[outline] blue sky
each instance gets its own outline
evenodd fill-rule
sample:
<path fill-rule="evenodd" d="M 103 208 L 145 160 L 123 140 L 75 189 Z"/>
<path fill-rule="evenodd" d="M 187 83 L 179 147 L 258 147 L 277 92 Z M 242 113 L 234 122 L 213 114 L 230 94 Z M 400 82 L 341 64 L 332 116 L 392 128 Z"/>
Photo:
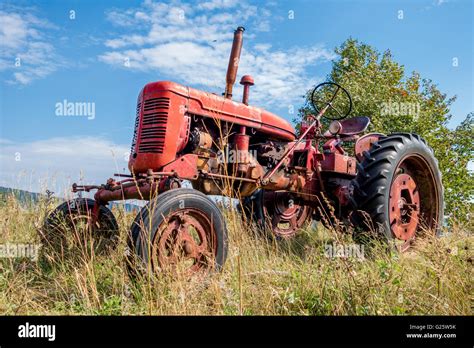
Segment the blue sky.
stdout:
<path fill-rule="evenodd" d="M 239 75 L 251 73 L 257 82 L 251 93 L 251 102 L 291 120 L 290 105 L 297 109 L 302 102 L 301 95 L 313 84 L 324 80 L 330 70 L 333 48 L 351 36 L 369 44 L 381 51 L 389 48 L 396 60 L 405 66 L 407 73 L 415 70 L 436 82 L 444 93 L 459 96 L 452 109 L 454 127 L 473 109 L 473 3 L 467 0 L 385 1 L 368 0 L 350 1 L 260 1 L 208 0 L 200 2 L 177 1 L 165 2 L 139 1 L 3 1 L 1 6 L 0 55 L 0 72 L 2 79 L 0 87 L 0 185 L 21 187 L 37 191 L 52 186 L 61 189 L 68 181 L 102 182 L 114 172 L 126 170 L 126 157 L 132 134 L 136 97 L 143 85 L 150 81 L 170 80 L 219 93 L 223 91 L 226 66 L 234 28 L 242 24 L 246 29 Z M 94 103 L 95 117 L 58 117 L 55 112 L 57 103 L 62 101 Z"/>

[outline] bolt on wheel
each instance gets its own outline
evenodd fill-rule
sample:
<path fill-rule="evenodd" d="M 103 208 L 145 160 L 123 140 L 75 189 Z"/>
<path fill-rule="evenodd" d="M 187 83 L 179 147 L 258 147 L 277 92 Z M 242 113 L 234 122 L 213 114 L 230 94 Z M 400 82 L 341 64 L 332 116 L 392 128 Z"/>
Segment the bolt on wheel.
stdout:
<path fill-rule="evenodd" d="M 355 218 L 354 222 L 365 231 L 375 229 L 378 234 L 393 242 L 398 250 L 405 251 L 409 249 L 416 239 L 425 233 L 438 235 L 441 229 L 444 211 L 443 190 L 440 171 L 432 150 L 425 141 L 415 134 L 397 133 L 392 135 L 380 138 L 378 142 L 374 143 L 369 151 L 364 154 L 364 158 L 360 164 L 357 176 L 353 182 L 354 192 L 353 200 L 356 204 L 356 210 L 364 214 L 353 214 Z"/>
<path fill-rule="evenodd" d="M 132 225 L 129 245 L 134 251 L 142 268 L 149 269 L 156 273 L 164 272 L 180 273 L 190 276 L 196 273 L 220 270 L 224 264 L 227 253 L 227 232 L 224 217 L 214 202 L 198 191 L 186 188 L 179 188 L 162 193 L 140 211 Z"/>
<path fill-rule="evenodd" d="M 420 201 L 420 197 L 417 184 L 414 178 L 408 174 L 402 173 L 396 176 L 392 183 L 390 191 L 390 209 L 389 216 L 391 229 L 396 238 L 403 241 L 408 242 L 414 238 L 419 223 Z"/>
<path fill-rule="evenodd" d="M 312 209 L 307 206 L 297 204 L 289 193 L 283 192 L 266 191 L 261 189 L 252 196 L 245 199 L 242 203 L 241 209 L 244 214 L 259 227 L 260 231 L 271 231 L 271 236 L 283 239 L 289 239 L 295 236 L 298 232 L 307 222 L 311 221 L 312 215 Z"/>
<path fill-rule="evenodd" d="M 153 264 L 158 265 L 160 269 L 172 269 L 185 270 L 193 273 L 205 268 L 211 263 L 217 252 L 217 248 L 211 220 L 203 211 L 197 209 L 187 208 L 170 214 L 167 218 L 161 225 L 153 244 Z"/>
<path fill-rule="evenodd" d="M 291 196 L 287 193 L 269 192 L 265 192 L 263 199 L 263 208 L 268 224 L 275 236 L 286 239 L 294 237 L 298 231 L 311 217 L 311 208 L 295 203 Z"/>

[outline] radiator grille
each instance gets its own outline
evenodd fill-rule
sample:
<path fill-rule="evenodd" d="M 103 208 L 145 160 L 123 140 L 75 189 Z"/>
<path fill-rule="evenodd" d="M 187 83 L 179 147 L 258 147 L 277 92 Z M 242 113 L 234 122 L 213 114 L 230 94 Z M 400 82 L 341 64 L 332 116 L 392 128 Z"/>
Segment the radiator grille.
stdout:
<path fill-rule="evenodd" d="M 131 153 L 132 155 L 135 151 L 135 150 L 137 139 L 137 135 L 139 126 L 140 116 L 141 102 L 138 102 L 137 104 L 136 111 L 136 115 L 134 127 L 134 131 L 132 140 L 131 149 Z"/>
<path fill-rule="evenodd" d="M 169 98 L 161 97 L 159 98 L 155 98 L 149 99 L 144 102 L 140 136 L 139 152 L 150 153 L 163 153 L 167 124 L 170 102 Z"/>

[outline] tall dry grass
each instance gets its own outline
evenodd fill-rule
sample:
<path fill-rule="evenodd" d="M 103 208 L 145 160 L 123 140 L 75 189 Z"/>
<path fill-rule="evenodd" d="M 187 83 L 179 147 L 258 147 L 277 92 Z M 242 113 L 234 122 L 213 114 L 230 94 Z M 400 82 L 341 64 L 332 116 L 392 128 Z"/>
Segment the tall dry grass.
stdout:
<path fill-rule="evenodd" d="M 43 257 L 38 260 L 4 258 L 0 260 L 0 313 L 8 315 L 62 314 L 137 315 L 396 315 L 430 314 L 449 315 L 472 314 L 473 287 L 472 260 L 473 237 L 470 230 L 460 226 L 453 227 L 443 238 L 430 237 L 417 243 L 414 250 L 403 254 L 389 253 L 381 246 L 375 245 L 363 258 L 327 258 L 325 246 L 334 243 L 345 245 L 354 243 L 350 236 L 320 227 L 309 226 L 294 240 L 286 242 L 271 241 L 256 233 L 254 228 L 244 225 L 238 212 L 226 211 L 229 234 L 229 254 L 223 271 L 204 278 L 197 277 L 190 280 L 177 276 L 139 277 L 133 280 L 128 276 L 125 259 L 127 231 L 135 215 L 117 209 L 113 209 L 121 229 L 121 240 L 118 248 L 108 256 L 98 256 L 85 253 L 73 262 L 69 260 L 46 261 Z M 11 196 L 0 208 L 0 244 L 13 243 L 39 243 L 38 232 L 48 211 L 54 208 L 54 202 L 44 201 L 25 209 Z"/>

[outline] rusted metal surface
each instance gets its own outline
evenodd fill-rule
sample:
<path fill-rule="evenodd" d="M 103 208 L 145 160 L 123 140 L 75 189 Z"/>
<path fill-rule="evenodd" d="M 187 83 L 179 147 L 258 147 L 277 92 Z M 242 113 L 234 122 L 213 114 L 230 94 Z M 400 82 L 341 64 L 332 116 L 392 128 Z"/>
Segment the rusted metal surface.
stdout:
<path fill-rule="evenodd" d="M 324 159 L 321 162 L 321 167 L 322 171 L 338 173 L 350 175 L 355 177 L 356 171 L 356 159 L 345 154 L 337 153 L 330 153 L 325 155 Z"/>
<path fill-rule="evenodd" d="M 353 117 L 348 119 L 340 120 L 338 121 L 341 127 L 338 134 L 342 136 L 349 136 L 359 134 L 366 130 L 370 123 L 370 118 L 363 116 L 359 117 Z"/>
<path fill-rule="evenodd" d="M 226 175 L 214 173 L 204 172 L 205 171 L 201 172 L 201 175 L 206 178 L 208 177 L 212 178 L 216 178 L 229 180 L 233 180 L 247 182 L 257 184 L 258 182 L 258 180 L 254 179 L 239 177 L 234 176 L 230 175 Z"/>
<path fill-rule="evenodd" d="M 171 172 L 173 176 L 177 176 L 181 179 L 194 180 L 198 178 L 198 168 L 197 170 L 198 162 L 198 155 L 194 154 L 187 154 L 178 158 L 174 161 L 170 163 L 163 167 L 163 172 Z"/>
<path fill-rule="evenodd" d="M 245 134 L 245 128 L 244 126 L 241 134 L 236 134 L 234 137 L 235 148 L 239 151 L 248 152 L 250 136 Z"/>
<path fill-rule="evenodd" d="M 158 229 L 155 240 L 153 241 L 152 260 L 153 266 L 168 271 L 183 271 L 186 273 L 194 273 L 202 269 L 208 268 L 212 267 L 217 251 L 217 244 L 214 237 L 213 226 L 210 217 L 200 210 L 192 208 L 184 208 L 168 215 Z"/>
<path fill-rule="evenodd" d="M 94 199 L 101 204 L 106 204 L 107 202 L 120 200 L 133 199 L 150 200 L 154 195 L 158 194 L 159 182 L 156 182 L 151 184 L 145 183 L 138 185 L 134 183 L 130 184 L 123 185 L 117 189 L 113 190 L 104 188 L 99 189 L 94 195 Z"/>
<path fill-rule="evenodd" d="M 249 146 L 250 136 L 245 134 L 246 132 L 246 127 L 241 126 L 240 133 L 234 136 L 234 142 L 237 155 L 236 163 L 237 167 L 237 172 L 244 174 L 246 173 L 249 167 L 251 160 L 249 152 Z"/>
<path fill-rule="evenodd" d="M 262 180 L 262 183 L 265 185 L 268 181 L 276 172 L 279 169 L 286 159 L 286 158 L 290 156 L 296 148 L 299 143 L 304 139 L 305 139 L 309 132 L 313 131 L 313 129 L 320 126 L 320 117 L 325 113 L 329 106 L 324 107 L 315 118 L 314 116 L 314 120 L 311 124 L 300 136 L 294 143 L 287 151 L 283 156 L 276 166 L 270 171 L 266 174 Z"/>
<path fill-rule="evenodd" d="M 227 71 L 226 78 L 226 88 L 224 93 L 225 98 L 232 99 L 232 94 L 233 86 L 235 82 L 237 74 L 241 52 L 243 40 L 243 33 L 245 29 L 242 27 L 238 27 L 234 33 L 234 37 Z"/>
<path fill-rule="evenodd" d="M 177 153 L 185 141 L 188 125 L 184 112 L 186 102 L 185 98 L 179 98 L 169 89 L 161 89 L 167 85 L 163 82 L 163 86 L 150 84 L 146 85 L 140 94 L 141 98 L 138 102 L 137 111 L 137 119 L 135 123 L 134 141 L 131 152 L 128 166 L 130 171 L 135 174 L 146 172 L 150 168 L 156 170 L 175 159 Z"/>
<path fill-rule="evenodd" d="M 129 169 L 136 174 L 146 172 L 147 169 L 159 170 L 164 165 L 175 159 L 177 153 L 182 150 L 189 135 L 189 119 L 187 115 L 194 115 L 214 120 L 218 119 L 229 123 L 243 126 L 260 131 L 271 136 L 282 140 L 291 141 L 295 139 L 295 131 L 289 122 L 274 114 L 262 109 L 237 102 L 209 93 L 182 86 L 176 83 L 167 81 L 162 81 L 147 84 L 143 90 L 136 127 L 133 147 L 129 162 Z"/>
<path fill-rule="evenodd" d="M 263 208 L 266 216 L 270 217 L 269 223 L 272 230 L 276 235 L 282 238 L 290 238 L 294 236 L 297 231 L 301 228 L 311 214 L 311 207 L 297 204 L 292 196 L 285 192 L 274 192 L 270 191 L 264 193 L 263 200 Z"/>
<path fill-rule="evenodd" d="M 361 137 L 356 141 L 354 150 L 356 157 L 359 161 L 363 161 L 363 154 L 365 151 L 369 151 L 373 144 L 378 141 L 381 136 L 383 136 L 383 134 L 378 134 L 370 133 L 372 134 L 368 134 Z"/>
<path fill-rule="evenodd" d="M 406 173 L 398 174 L 392 182 L 390 190 L 389 215 L 391 230 L 398 239 L 408 241 L 414 237 L 419 223 L 420 202 L 420 198 L 417 184 L 413 177 Z"/>
<path fill-rule="evenodd" d="M 250 104 L 249 103 L 249 96 L 250 86 L 253 86 L 254 84 L 254 79 L 249 75 L 243 75 L 241 79 L 240 84 L 244 86 L 243 92 L 242 103 L 246 105 Z"/>
<path fill-rule="evenodd" d="M 351 197 L 350 191 L 348 186 L 341 183 L 335 190 L 334 193 L 337 198 L 338 198 L 338 202 L 343 206 L 348 205 L 349 203 L 350 195 Z"/>

